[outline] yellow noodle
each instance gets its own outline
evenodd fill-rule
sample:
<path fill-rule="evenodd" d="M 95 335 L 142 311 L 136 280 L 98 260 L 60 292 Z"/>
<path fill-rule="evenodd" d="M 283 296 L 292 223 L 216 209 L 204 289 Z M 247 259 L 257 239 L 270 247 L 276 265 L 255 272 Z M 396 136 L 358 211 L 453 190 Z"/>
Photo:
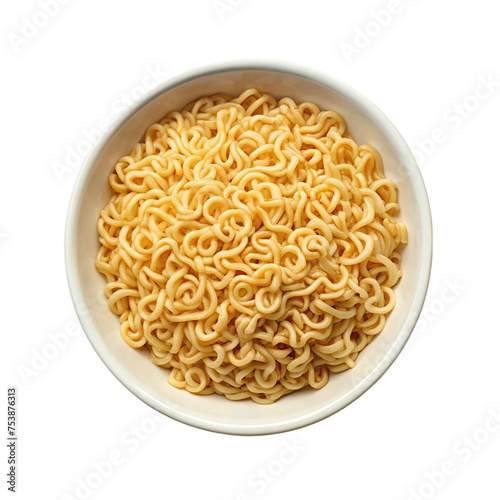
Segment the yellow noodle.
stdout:
<path fill-rule="evenodd" d="M 284 395 L 308 386 L 318 390 L 326 384 L 330 374 L 353 368 L 358 355 L 383 329 L 388 315 L 395 307 L 394 287 L 401 277 L 399 245 L 408 242 L 407 226 L 393 218 L 399 210 L 396 184 L 384 176 L 381 157 L 371 145 L 358 145 L 347 132 L 343 117 L 333 111 L 322 111 L 314 103 L 296 103 L 290 98 L 277 99 L 249 88 L 236 98 L 218 94 L 197 99 L 180 111 L 174 111 L 147 129 L 144 140 L 118 161 L 108 181 L 115 194 L 102 211 L 97 224 L 100 246 L 95 265 L 109 283 L 103 288 L 111 311 L 120 317 L 120 335 L 133 348 L 148 346 L 153 363 L 171 370 L 168 380 L 172 386 L 198 394 L 220 393 L 232 401 L 250 398 L 260 404 L 272 403 Z"/>

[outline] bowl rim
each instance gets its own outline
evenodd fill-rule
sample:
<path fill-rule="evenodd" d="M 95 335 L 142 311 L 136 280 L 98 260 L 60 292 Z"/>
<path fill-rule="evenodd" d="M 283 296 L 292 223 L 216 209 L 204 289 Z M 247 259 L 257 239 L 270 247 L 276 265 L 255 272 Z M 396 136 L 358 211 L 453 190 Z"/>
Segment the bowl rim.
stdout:
<path fill-rule="evenodd" d="M 432 220 L 429 200 L 423 179 L 417 163 L 408 145 L 400 133 L 389 119 L 380 109 L 361 93 L 337 78 L 323 73 L 315 69 L 293 63 L 274 61 L 259 62 L 247 60 L 235 62 L 227 61 L 197 67 L 170 77 L 116 115 L 92 147 L 84 161 L 75 179 L 69 203 L 65 225 L 64 248 L 66 275 L 71 298 L 83 331 L 100 359 L 121 384 L 150 407 L 171 418 L 194 427 L 220 433 L 239 435 L 263 435 L 291 431 L 321 421 L 346 407 L 363 394 L 381 378 L 399 355 L 413 332 L 423 307 L 430 279 L 432 260 Z M 418 206 L 421 223 L 422 246 L 417 286 L 408 311 L 408 318 L 398 334 L 394 343 L 384 357 L 356 387 L 341 398 L 323 406 L 318 410 L 284 421 L 257 424 L 253 425 L 222 422 L 196 417 L 157 399 L 132 382 L 128 372 L 105 357 L 103 353 L 105 346 L 98 333 L 79 306 L 85 302 L 77 271 L 76 245 L 78 230 L 76 223 L 84 195 L 83 189 L 97 160 L 108 142 L 121 127 L 141 109 L 159 96 L 189 81 L 215 74 L 247 70 L 277 72 L 303 78 L 320 84 L 340 94 L 363 110 L 388 139 L 400 158 L 405 158 L 404 168 L 410 175 Z"/>

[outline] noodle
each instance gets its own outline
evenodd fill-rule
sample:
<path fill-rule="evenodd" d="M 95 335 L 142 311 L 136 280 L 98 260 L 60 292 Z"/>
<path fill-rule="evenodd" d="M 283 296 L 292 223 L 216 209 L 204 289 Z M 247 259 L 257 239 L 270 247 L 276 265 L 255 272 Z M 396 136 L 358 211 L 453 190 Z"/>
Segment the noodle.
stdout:
<path fill-rule="evenodd" d="M 383 330 L 387 316 L 395 306 L 394 286 L 400 278 L 398 245 L 407 242 L 407 227 L 394 218 L 398 211 L 396 183 L 384 177 L 381 158 L 373 147 L 357 144 L 346 131 L 344 119 L 334 111 L 322 111 L 310 101 L 298 104 L 288 97 L 277 101 L 271 96 L 250 88 L 235 98 L 220 94 L 195 100 L 180 112 L 174 111 L 147 129 L 144 140 L 118 162 L 108 180 L 114 194 L 99 216 L 98 225 L 100 246 L 95 267 L 108 279 L 104 290 L 110 310 L 119 317 L 121 338 L 133 348 L 149 347 L 151 362 L 170 369 L 169 384 L 202 395 L 218 393 L 233 401 L 250 398 L 257 403 L 271 403 L 286 394 L 308 386 L 318 389 L 326 384 L 330 374 L 353 368 L 359 353 Z"/>

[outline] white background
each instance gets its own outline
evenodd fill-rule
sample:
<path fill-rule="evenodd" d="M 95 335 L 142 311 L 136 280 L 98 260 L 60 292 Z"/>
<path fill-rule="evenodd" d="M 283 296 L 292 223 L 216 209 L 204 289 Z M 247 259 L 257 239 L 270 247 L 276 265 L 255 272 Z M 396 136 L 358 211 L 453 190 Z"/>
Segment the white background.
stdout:
<path fill-rule="evenodd" d="M 499 498 L 500 430 L 500 343 L 498 281 L 500 83 L 498 14 L 490 0 L 466 2 L 420 0 L 320 1 L 210 0 L 180 1 L 48 0 L 44 15 L 43 0 L 26 0 L 1 4 L 1 116 L 2 120 L 0 224 L 1 308 L 3 412 L 7 386 L 18 386 L 18 464 L 17 499 L 135 498 L 224 500 L 326 498 L 389 500 Z M 126 390 L 103 365 L 78 325 L 66 282 L 63 250 L 64 222 L 74 180 L 85 153 L 104 123 L 155 82 L 210 62 L 243 59 L 292 61 L 337 77 L 361 91 L 387 114 L 409 143 L 419 161 L 432 205 L 435 241 L 432 278 L 424 310 L 416 330 L 397 361 L 374 387 L 342 412 L 307 428 L 279 435 L 260 437 L 226 436 L 195 429 L 169 419 L 153 420 L 156 413 Z M 7 448 L 3 445 L 2 460 L 2 490 L 6 492 Z M 1 437 L 6 434 L 6 417 L 2 417 Z"/>

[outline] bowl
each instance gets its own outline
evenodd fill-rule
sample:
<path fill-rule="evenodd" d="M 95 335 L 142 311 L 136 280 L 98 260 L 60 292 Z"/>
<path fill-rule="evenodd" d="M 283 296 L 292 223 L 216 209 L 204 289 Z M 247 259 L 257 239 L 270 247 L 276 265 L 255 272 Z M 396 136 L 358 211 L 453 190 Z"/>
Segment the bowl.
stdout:
<path fill-rule="evenodd" d="M 100 358 L 121 383 L 143 401 L 158 411 L 178 421 L 206 430 L 239 435 L 260 435 L 288 431 L 308 425 L 330 416 L 347 406 L 371 387 L 386 371 L 400 353 L 414 328 L 424 302 L 430 276 L 432 248 L 432 224 L 427 193 L 417 165 L 407 144 L 391 122 L 377 107 L 355 90 L 336 79 L 311 70 L 273 62 L 265 64 L 242 63 L 216 65 L 188 72 L 164 82 L 122 113 L 98 140 L 82 167 L 76 180 L 68 211 L 65 238 L 66 269 L 70 292 L 83 329 Z M 279 98 L 287 95 L 298 102 L 312 101 L 324 109 L 333 109 L 344 116 L 349 131 L 358 144 L 367 143 L 377 148 L 384 160 L 385 175 L 399 184 L 400 219 L 408 225 L 409 243 L 404 249 L 401 265 L 403 277 L 395 288 L 397 304 L 381 334 L 371 342 L 359 357 L 355 368 L 332 376 L 326 386 L 319 390 L 303 389 L 282 398 L 270 405 L 259 405 L 250 400 L 230 401 L 220 395 L 198 396 L 168 385 L 168 371 L 151 363 L 148 350 L 133 350 L 120 338 L 118 318 L 108 310 L 103 292 L 105 278 L 95 270 L 94 262 L 99 246 L 95 222 L 111 196 L 108 177 L 118 159 L 129 152 L 142 137 L 147 127 L 164 116 L 168 111 L 181 109 L 187 103 L 204 95 L 220 92 L 236 95 L 250 86 Z"/>

